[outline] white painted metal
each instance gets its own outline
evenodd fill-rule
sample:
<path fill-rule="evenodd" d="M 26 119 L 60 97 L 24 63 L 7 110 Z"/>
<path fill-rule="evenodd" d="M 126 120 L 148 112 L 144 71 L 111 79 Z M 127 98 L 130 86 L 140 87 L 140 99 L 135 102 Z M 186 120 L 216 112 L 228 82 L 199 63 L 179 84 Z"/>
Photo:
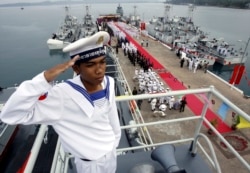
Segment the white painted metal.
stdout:
<path fill-rule="evenodd" d="M 146 123 L 139 124 L 124 126 L 120 128 L 125 129 L 136 127 L 146 127 L 152 125 L 168 123 L 174 123 L 179 122 L 196 120 L 200 120 L 197 126 L 197 130 L 195 133 L 193 138 L 181 139 L 180 140 L 157 143 L 139 146 L 130 148 L 125 148 L 119 149 L 116 151 L 121 153 L 124 151 L 139 149 L 153 147 L 158 146 L 164 144 L 169 144 L 180 143 L 184 142 L 193 141 L 199 136 L 199 132 L 201 127 L 204 122 L 212 129 L 217 136 L 231 151 L 236 157 L 246 168 L 246 169 L 250 171 L 250 166 L 245 159 L 238 154 L 238 153 L 223 137 L 210 123 L 205 117 L 205 115 L 208 105 L 205 104 L 204 109 L 203 107 L 202 115 L 196 116 L 190 115 L 190 117 L 168 120 Z M 206 93 L 210 93 L 210 95 L 214 95 L 224 102 L 237 113 L 250 122 L 250 116 L 247 114 L 231 102 L 224 96 L 220 93 L 212 86 L 210 88 L 194 89 L 185 90 L 173 91 L 167 93 L 153 94 L 147 94 L 132 96 L 128 95 L 116 97 L 116 101 L 120 102 L 121 101 L 127 101 L 141 99 L 146 99 L 156 97 L 177 95 Z M 25 172 L 32 172 L 33 167 L 42 142 L 47 128 L 46 126 L 41 126 L 32 150 L 31 155 L 26 167 Z M 67 154 L 63 156 L 60 155 L 63 153 L 56 153 L 56 155 L 64 160 L 66 165 L 63 166 L 64 172 L 67 172 L 68 162 L 69 158 L 74 157 Z M 213 158 L 208 159 L 213 161 L 213 164 L 219 173 L 219 169 L 217 159 Z M 199 145 L 198 141 L 195 145 Z M 58 158 L 53 160 L 58 161 Z M 205 154 L 207 157 L 209 155 Z M 52 168 L 55 170 L 57 169 Z M 204 151 L 204 149 L 201 150 Z"/>

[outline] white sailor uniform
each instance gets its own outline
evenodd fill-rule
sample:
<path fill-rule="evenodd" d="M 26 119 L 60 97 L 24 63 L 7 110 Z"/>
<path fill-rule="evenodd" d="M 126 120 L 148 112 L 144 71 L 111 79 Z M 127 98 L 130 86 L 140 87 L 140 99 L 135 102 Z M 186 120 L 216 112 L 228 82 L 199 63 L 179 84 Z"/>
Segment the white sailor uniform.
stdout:
<path fill-rule="evenodd" d="M 173 108 L 175 100 L 174 96 L 171 96 L 170 100 L 169 101 L 169 109 L 171 110 Z"/>
<path fill-rule="evenodd" d="M 150 103 L 151 105 L 151 110 L 154 111 L 156 107 L 157 101 L 157 99 L 155 98 L 153 98 Z"/>
<path fill-rule="evenodd" d="M 116 167 L 116 158 L 115 149 L 118 145 L 121 136 L 121 132 L 115 99 L 115 87 L 113 78 L 106 76 L 102 82 L 102 90 L 89 94 L 83 85 L 79 75 L 72 79 L 54 86 L 47 82 L 43 72 L 31 80 L 25 81 L 21 84 L 13 95 L 9 99 L 5 105 L 0 115 L 0 119 L 7 124 L 43 124 L 52 125 L 55 131 L 57 132 L 63 148 L 67 152 L 71 153 L 75 158 L 77 172 L 92 173 L 115 173 Z M 83 38 L 69 45 L 62 50 L 68 52 L 72 58 L 79 54 L 79 61 L 86 62 L 92 59 L 100 57 L 106 54 L 105 46 L 110 39 L 109 33 L 101 31 L 89 37 Z M 46 99 L 39 99 L 39 96 L 46 93 Z"/>
<path fill-rule="evenodd" d="M 162 104 L 159 106 L 159 110 L 165 112 L 167 108 L 167 105 L 163 103 L 164 104 Z"/>
<path fill-rule="evenodd" d="M 45 80 L 43 72 L 31 80 L 23 82 L 17 89 L 17 90 L 10 98 L 5 105 L 0 115 L 0 119 L 4 122 L 10 124 L 43 124 L 52 125 L 55 130 L 59 135 L 59 138 L 65 151 L 70 153 L 76 157 L 76 167 L 80 173 L 83 167 L 85 172 L 96 173 L 110 172 L 115 173 L 116 163 L 115 148 L 118 146 L 121 134 L 114 94 L 114 82 L 113 78 L 106 76 L 102 84 L 104 90 L 105 95 L 100 107 L 93 102 L 91 97 L 84 88 L 79 76 L 72 79 L 67 82 L 61 83 L 53 87 Z M 46 92 L 47 97 L 43 100 L 38 100 L 38 97 Z M 98 168 L 96 162 L 100 160 L 103 165 Z M 81 158 L 91 160 L 90 162 L 85 162 L 81 160 Z M 86 171 L 86 166 L 92 167 L 89 171 Z M 106 159 L 104 164 L 102 159 Z M 106 160 L 112 158 L 112 160 Z"/>

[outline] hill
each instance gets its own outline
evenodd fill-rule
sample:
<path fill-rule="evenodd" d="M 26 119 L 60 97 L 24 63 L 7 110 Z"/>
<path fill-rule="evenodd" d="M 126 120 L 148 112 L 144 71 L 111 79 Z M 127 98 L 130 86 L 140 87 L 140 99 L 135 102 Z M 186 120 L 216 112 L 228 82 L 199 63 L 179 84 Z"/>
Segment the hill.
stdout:
<path fill-rule="evenodd" d="M 191 4 L 203 6 L 216 6 L 223 7 L 234 8 L 249 9 L 250 7 L 250 0 L 166 0 L 166 3 L 177 4 Z"/>

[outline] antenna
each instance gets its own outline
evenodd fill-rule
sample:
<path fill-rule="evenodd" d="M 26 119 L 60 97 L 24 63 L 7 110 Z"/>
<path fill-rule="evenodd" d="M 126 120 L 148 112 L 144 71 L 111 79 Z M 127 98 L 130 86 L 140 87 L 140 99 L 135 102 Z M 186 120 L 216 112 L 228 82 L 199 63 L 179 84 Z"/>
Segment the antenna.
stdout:
<path fill-rule="evenodd" d="M 188 16 L 191 22 L 192 20 L 193 22 L 193 13 L 195 8 L 196 8 L 193 4 L 189 4 L 188 9 Z"/>
<path fill-rule="evenodd" d="M 170 15 L 170 10 L 172 7 L 171 6 L 167 4 L 166 6 L 165 4 L 164 17 L 166 22 L 170 17 L 169 13 Z"/>

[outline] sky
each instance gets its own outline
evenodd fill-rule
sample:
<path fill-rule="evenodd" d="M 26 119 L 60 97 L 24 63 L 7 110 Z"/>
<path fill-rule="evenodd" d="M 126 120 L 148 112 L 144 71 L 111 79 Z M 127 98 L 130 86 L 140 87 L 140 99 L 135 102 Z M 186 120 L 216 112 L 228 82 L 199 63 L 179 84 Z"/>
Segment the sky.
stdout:
<path fill-rule="evenodd" d="M 34 3 L 35 2 L 40 2 L 45 0 L 0 0 L 0 4 L 4 4 L 15 3 L 26 2 L 30 3 L 30 2 Z M 53 1 L 57 1 L 55 0 L 50 0 Z"/>
<path fill-rule="evenodd" d="M 24 2 L 33 3 L 47 1 L 55 2 L 56 1 L 63 1 L 61 0 L 0 0 L 0 4 L 4 4 L 17 3 Z M 132 2 L 135 0 L 127 0 L 127 2 Z M 119 2 L 119 0 L 114 0 L 114 2 Z M 85 1 L 83 0 L 76 0 L 79 1 Z M 141 0 L 136 0 L 137 2 Z M 123 2 L 126 0 L 122 0 Z M 70 1 L 72 1 L 70 0 L 68 0 Z M 73 1 L 75 0 L 72 0 Z M 93 1 L 94 3 L 94 0 Z"/>

